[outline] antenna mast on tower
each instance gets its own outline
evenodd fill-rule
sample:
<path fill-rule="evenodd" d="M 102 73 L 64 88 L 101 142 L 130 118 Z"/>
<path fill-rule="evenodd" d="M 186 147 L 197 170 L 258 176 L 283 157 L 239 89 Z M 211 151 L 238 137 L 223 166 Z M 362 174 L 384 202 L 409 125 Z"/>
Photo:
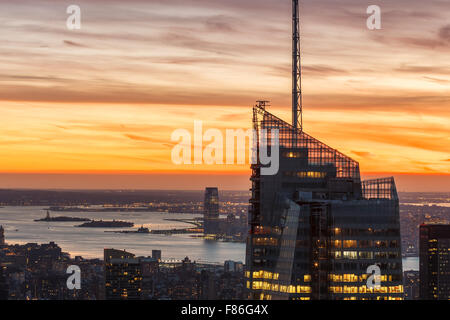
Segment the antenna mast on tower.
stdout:
<path fill-rule="evenodd" d="M 293 83 L 292 98 L 292 119 L 294 127 L 303 130 L 302 123 L 302 99 L 301 76 L 301 57 L 300 34 L 300 27 L 299 4 L 299 0 L 292 0 L 293 14 L 293 24 L 292 28 L 293 32 L 293 52 L 292 79 Z"/>

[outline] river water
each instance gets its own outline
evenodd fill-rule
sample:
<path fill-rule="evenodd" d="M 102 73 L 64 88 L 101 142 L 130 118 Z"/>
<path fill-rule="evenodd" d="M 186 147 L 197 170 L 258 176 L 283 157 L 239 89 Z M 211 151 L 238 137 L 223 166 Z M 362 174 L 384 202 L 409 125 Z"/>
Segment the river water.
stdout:
<path fill-rule="evenodd" d="M 40 243 L 46 243 L 53 241 L 59 245 L 63 251 L 70 253 L 72 257 L 79 255 L 85 258 L 103 258 L 103 252 L 104 248 L 124 249 L 139 256 L 150 256 L 153 249 L 162 250 L 162 260 L 175 259 L 179 260 L 187 256 L 192 260 L 209 262 L 222 263 L 226 260 L 245 261 L 245 243 L 220 242 L 194 238 L 189 235 L 173 235 L 169 236 L 148 234 L 124 234 L 104 232 L 114 230 L 123 230 L 125 229 L 83 228 L 76 228 L 81 222 L 34 222 L 34 220 L 45 217 L 46 211 L 44 207 L 5 207 L 0 209 L 0 223 L 5 229 L 6 242 L 10 244 L 23 244 L 31 242 Z M 154 230 L 159 229 L 184 228 L 192 226 L 181 222 L 167 221 L 163 219 L 185 219 L 199 217 L 199 215 L 150 212 L 51 212 L 52 216 L 66 216 L 86 218 L 98 220 L 122 220 L 134 222 L 136 227 L 143 226 Z M 403 258 L 403 270 L 418 270 L 419 266 L 418 257 Z"/>
<path fill-rule="evenodd" d="M 153 249 L 162 250 L 162 259 L 182 259 L 187 256 L 192 260 L 222 263 L 226 260 L 245 261 L 245 243 L 220 242 L 206 240 L 199 238 L 194 238 L 189 235 L 173 235 L 135 234 L 131 233 L 125 234 L 104 232 L 114 230 L 128 230 L 128 228 L 111 229 L 107 228 L 79 228 L 75 226 L 83 222 L 34 222 L 33 220 L 45 217 L 46 213 L 43 207 L 5 207 L 0 209 L 0 225 L 4 225 L 6 242 L 10 244 L 23 244 L 31 242 L 40 243 L 46 243 L 53 241 L 72 256 L 80 255 L 86 258 L 103 258 L 103 248 L 124 249 L 139 256 L 150 256 Z M 165 229 L 193 227 L 191 225 L 180 222 L 167 221 L 163 219 L 185 219 L 199 217 L 199 215 L 144 212 L 51 212 L 51 216 L 64 216 L 79 217 L 100 220 L 122 220 L 134 222 L 136 228 L 142 225 L 151 229 Z"/>

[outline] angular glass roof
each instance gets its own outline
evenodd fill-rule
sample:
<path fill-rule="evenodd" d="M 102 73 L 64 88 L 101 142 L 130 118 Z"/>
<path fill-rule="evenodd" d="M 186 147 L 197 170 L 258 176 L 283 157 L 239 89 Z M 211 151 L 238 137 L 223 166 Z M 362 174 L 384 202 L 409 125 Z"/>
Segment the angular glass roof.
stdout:
<path fill-rule="evenodd" d="M 308 164 L 322 166 L 333 165 L 336 169 L 336 177 L 341 178 L 347 178 L 360 179 L 359 163 L 356 161 L 323 143 L 297 128 L 282 120 L 265 110 L 263 106 L 255 105 L 253 109 L 253 125 L 256 132 L 263 130 L 267 130 L 267 136 L 270 137 L 270 131 L 274 129 L 279 129 L 279 138 L 280 148 L 303 149 L 307 149 L 308 160 Z"/>

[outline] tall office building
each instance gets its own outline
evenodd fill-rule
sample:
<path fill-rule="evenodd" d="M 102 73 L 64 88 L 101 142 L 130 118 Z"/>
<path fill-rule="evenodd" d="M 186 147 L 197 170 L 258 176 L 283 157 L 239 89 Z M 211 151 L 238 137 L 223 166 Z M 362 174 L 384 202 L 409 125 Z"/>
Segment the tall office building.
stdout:
<path fill-rule="evenodd" d="M 420 228 L 420 298 L 423 300 L 450 300 L 450 225 L 446 224 L 422 224 Z"/>
<path fill-rule="evenodd" d="M 134 257 L 134 255 L 125 251 L 110 249 L 104 249 L 105 275 L 105 298 L 108 300 L 137 300 L 141 299 L 142 291 L 142 273 L 140 260 Z"/>
<path fill-rule="evenodd" d="M 224 271 L 227 272 L 242 272 L 243 270 L 243 263 L 240 261 L 236 261 L 228 260 L 224 262 Z"/>
<path fill-rule="evenodd" d="M 113 259 L 120 259 L 133 258 L 136 256 L 135 255 L 124 250 L 110 249 L 106 249 L 105 247 L 104 252 L 104 263 L 106 264 L 112 260 Z"/>
<path fill-rule="evenodd" d="M 404 282 L 404 299 L 407 300 L 419 300 L 420 298 L 420 275 L 419 271 L 413 270 L 409 270 L 404 272 L 403 278 Z"/>
<path fill-rule="evenodd" d="M 251 299 L 403 299 L 401 250 L 398 196 L 393 178 L 380 179 L 361 182 L 358 163 L 336 150 L 324 144 L 266 111 L 261 105 L 254 107 L 254 130 L 279 130 L 279 172 L 275 175 L 261 175 L 261 163 L 252 166 L 252 197 L 249 217 L 250 233 L 247 244 L 247 285 Z M 381 270 L 381 286 L 377 288 L 367 287 L 367 267 L 377 264 Z"/>
<path fill-rule="evenodd" d="M 204 234 L 215 234 L 218 232 L 219 224 L 219 201 L 218 188 L 205 188 L 204 207 Z"/>
<path fill-rule="evenodd" d="M 4 246 L 6 244 L 5 241 L 4 231 L 3 226 L 0 225 L 0 246 Z"/>
<path fill-rule="evenodd" d="M 152 250 L 152 258 L 158 260 L 156 261 L 160 261 L 162 257 L 162 253 L 161 250 Z"/>
<path fill-rule="evenodd" d="M 252 165 L 252 195 L 249 216 L 250 234 L 247 240 L 246 261 L 246 271 L 248 295 L 252 299 L 295 299 L 304 300 L 335 299 L 339 300 L 380 299 L 402 299 L 403 295 L 399 208 L 399 203 L 394 178 L 388 178 L 361 182 L 358 162 L 317 140 L 303 131 L 302 104 L 299 0 L 293 0 L 293 50 L 292 126 L 266 110 L 266 101 L 261 101 L 253 108 L 253 127 L 257 135 L 256 154 L 258 155 L 256 164 Z M 277 154 L 273 148 L 279 148 L 278 171 L 275 175 L 263 175 L 265 165 L 261 163 L 260 150 L 266 150 L 273 157 Z M 373 282 L 370 266 L 380 271 L 379 284 Z M 279 143 L 271 138 L 264 138 L 279 135 Z"/>
<path fill-rule="evenodd" d="M 9 293 L 8 288 L 8 282 L 6 278 L 6 277 L 5 273 L 7 268 L 0 264 L 0 300 L 8 300 Z"/>

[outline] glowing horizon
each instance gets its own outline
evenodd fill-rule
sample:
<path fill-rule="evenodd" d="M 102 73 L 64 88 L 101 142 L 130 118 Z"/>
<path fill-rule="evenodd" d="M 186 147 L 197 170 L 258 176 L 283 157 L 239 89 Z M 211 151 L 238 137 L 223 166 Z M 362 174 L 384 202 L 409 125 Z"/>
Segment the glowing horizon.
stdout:
<path fill-rule="evenodd" d="M 249 128 L 251 124 L 251 105 L 258 99 L 272 100 L 269 112 L 291 123 L 290 4 L 273 0 L 253 1 L 147 1 L 77 1 L 82 10 L 82 30 L 67 31 L 65 5 L 53 0 L 18 0 L 11 4 L 0 3 L 0 17 L 3 27 L 0 61 L 0 115 L 0 172 L 20 174 L 43 173 L 98 174 L 186 174 L 243 175 L 249 172 L 248 166 L 177 166 L 171 163 L 171 133 L 178 128 L 193 130 L 193 120 L 203 120 L 206 128 L 230 129 Z M 358 161 L 363 174 L 376 175 L 388 172 L 394 174 L 440 176 L 450 185 L 450 69 L 447 64 L 450 48 L 450 26 L 446 14 L 450 9 L 448 1 L 432 0 L 423 8 L 423 2 L 402 0 L 382 5 L 383 30 L 371 31 L 365 27 L 367 5 L 355 0 L 345 0 L 337 7 L 331 0 L 302 2 L 302 24 L 304 119 L 304 131 Z"/>

